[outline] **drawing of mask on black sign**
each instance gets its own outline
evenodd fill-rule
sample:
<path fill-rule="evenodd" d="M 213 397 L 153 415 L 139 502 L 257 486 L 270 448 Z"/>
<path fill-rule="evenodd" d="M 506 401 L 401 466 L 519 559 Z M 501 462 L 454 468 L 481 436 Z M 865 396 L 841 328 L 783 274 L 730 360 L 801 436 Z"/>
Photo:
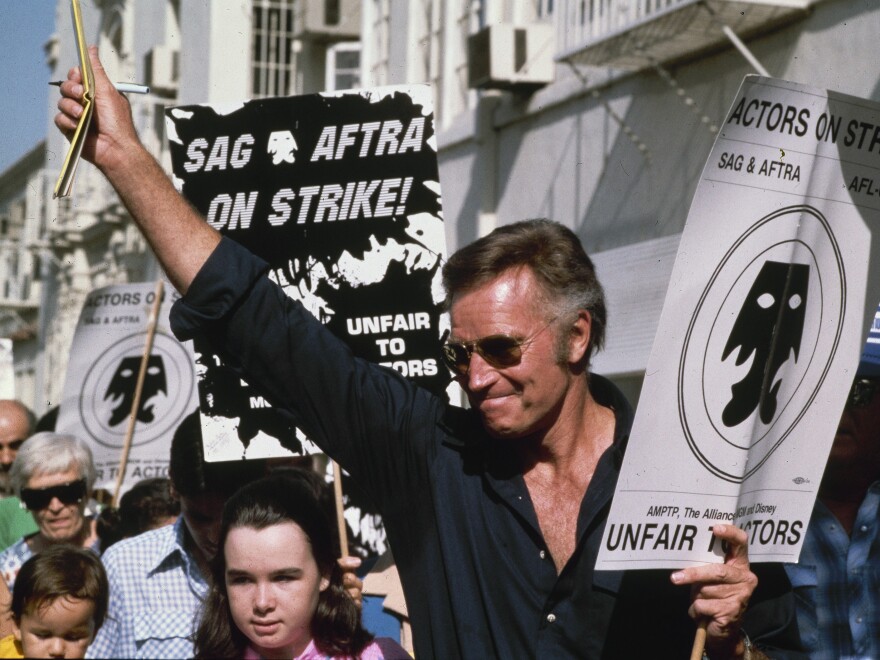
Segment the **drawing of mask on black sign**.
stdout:
<path fill-rule="evenodd" d="M 270 134 L 267 147 L 267 153 L 272 156 L 273 165 L 278 165 L 283 162 L 293 164 L 295 161 L 295 153 L 298 148 L 295 138 L 290 131 L 275 131 Z"/>
<path fill-rule="evenodd" d="M 761 421 L 767 425 L 773 420 L 777 407 L 777 397 L 782 381 L 777 375 L 780 368 L 792 355 L 796 362 L 799 354 L 804 324 L 809 276 L 809 265 L 767 261 L 763 265 L 752 286 L 733 325 L 722 355 L 722 361 L 738 349 L 735 365 L 741 365 L 752 356 L 751 368 L 743 379 L 732 386 L 732 397 L 723 410 L 722 421 L 729 428 L 744 422 L 758 407 Z"/>
<path fill-rule="evenodd" d="M 129 417 L 136 387 L 137 375 L 140 368 L 141 357 L 125 357 L 121 361 L 108 385 L 104 399 L 119 400 L 112 413 L 108 424 L 112 427 Z M 163 361 L 161 355 L 150 355 L 144 380 L 139 407 L 136 416 L 137 420 L 143 423 L 150 423 L 154 420 L 153 405 L 150 401 L 156 394 L 161 393 L 167 394 L 166 375 Z"/>

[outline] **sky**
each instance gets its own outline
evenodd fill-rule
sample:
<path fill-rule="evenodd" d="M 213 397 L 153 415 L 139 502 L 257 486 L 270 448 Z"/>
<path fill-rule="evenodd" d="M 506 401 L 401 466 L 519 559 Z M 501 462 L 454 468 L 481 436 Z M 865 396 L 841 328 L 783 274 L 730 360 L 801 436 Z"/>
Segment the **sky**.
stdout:
<path fill-rule="evenodd" d="M 4 91 L 1 104 L 3 121 L 0 125 L 0 173 L 45 137 L 49 127 L 47 100 L 50 89 L 58 93 L 56 89 L 48 86 L 49 70 L 45 62 L 44 45 L 55 29 L 54 25 L 56 0 L 0 0 L 0 25 L 3 56 L 3 64 L 0 68 L 0 86 Z"/>

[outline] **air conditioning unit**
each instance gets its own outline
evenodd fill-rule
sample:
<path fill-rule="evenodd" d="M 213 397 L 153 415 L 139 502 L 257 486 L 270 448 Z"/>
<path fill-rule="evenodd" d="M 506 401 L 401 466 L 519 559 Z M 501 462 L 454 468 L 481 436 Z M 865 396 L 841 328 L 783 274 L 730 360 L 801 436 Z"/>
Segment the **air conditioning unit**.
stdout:
<path fill-rule="evenodd" d="M 179 77 L 179 50 L 163 45 L 155 47 L 146 54 L 144 66 L 146 82 L 150 87 L 152 92 L 163 95 L 173 95 L 177 92 Z"/>
<path fill-rule="evenodd" d="M 360 38 L 361 24 L 361 0 L 301 0 L 295 4 L 294 23 L 293 27 L 294 37 L 303 40 L 321 42 L 332 42 L 344 40 L 355 40 Z"/>
<path fill-rule="evenodd" d="M 554 27 L 548 24 L 536 24 L 520 27 L 509 24 L 493 24 L 468 37 L 468 83 L 470 88 L 484 88 L 533 90 L 552 82 L 554 71 Z"/>

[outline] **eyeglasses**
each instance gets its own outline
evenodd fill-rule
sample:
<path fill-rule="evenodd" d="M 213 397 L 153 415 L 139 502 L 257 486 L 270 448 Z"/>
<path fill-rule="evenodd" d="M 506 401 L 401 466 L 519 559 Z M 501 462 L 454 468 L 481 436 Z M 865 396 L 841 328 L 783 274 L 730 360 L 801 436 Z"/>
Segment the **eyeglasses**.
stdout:
<path fill-rule="evenodd" d="M 86 496 L 86 482 L 84 478 L 71 482 L 41 489 L 25 488 L 21 489 L 21 500 L 29 511 L 39 511 L 48 507 L 54 497 L 67 506 L 78 503 Z"/>
<path fill-rule="evenodd" d="M 878 387 L 878 380 L 870 378 L 858 378 L 853 383 L 847 401 L 847 406 L 853 408 L 859 408 L 868 406 L 871 402 Z"/>
<path fill-rule="evenodd" d="M 447 366 L 454 375 L 465 375 L 469 372 L 471 357 L 474 352 L 481 356 L 490 366 L 497 368 L 506 368 L 518 365 L 522 358 L 523 348 L 533 341 L 559 317 L 555 317 L 531 336 L 525 339 L 519 339 L 503 334 L 491 335 L 467 342 L 447 342 L 443 347 L 443 355 Z"/>

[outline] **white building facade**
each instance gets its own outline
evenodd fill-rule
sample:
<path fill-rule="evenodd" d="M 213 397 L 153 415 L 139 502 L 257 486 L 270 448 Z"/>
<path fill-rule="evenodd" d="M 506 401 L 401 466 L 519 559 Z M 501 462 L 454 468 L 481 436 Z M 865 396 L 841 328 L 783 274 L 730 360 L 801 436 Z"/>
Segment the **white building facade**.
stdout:
<path fill-rule="evenodd" d="M 871 56 L 880 30 L 880 4 L 870 0 L 406 0 L 97 0 L 84 8 L 87 36 L 101 47 L 102 59 L 114 80 L 147 82 L 152 94 L 129 97 L 143 140 L 167 167 L 163 112 L 166 105 L 205 103 L 360 86 L 428 82 L 433 86 L 447 237 L 450 251 L 500 225 L 529 217 L 550 217 L 572 227 L 594 257 L 611 306 L 607 348 L 593 363 L 596 371 L 612 376 L 633 399 L 637 398 L 690 200 L 716 134 L 743 76 L 763 67 L 772 76 L 880 100 L 880 73 Z M 40 255 L 38 340 L 26 356 L 34 372 L 20 383 L 21 397 L 41 412 L 59 401 L 73 328 L 84 297 L 91 288 L 111 282 L 148 281 L 160 276 L 160 269 L 118 200 L 91 166 L 81 165 L 71 200 L 51 200 L 51 190 L 67 144 L 47 121 L 46 154 L 34 207 L 41 209 L 24 244 L 26 254 Z M 75 60 L 67 0 L 58 0 L 56 36 L 46 47 L 54 78 L 62 78 Z M 46 116 L 55 115 L 53 97 Z"/>

